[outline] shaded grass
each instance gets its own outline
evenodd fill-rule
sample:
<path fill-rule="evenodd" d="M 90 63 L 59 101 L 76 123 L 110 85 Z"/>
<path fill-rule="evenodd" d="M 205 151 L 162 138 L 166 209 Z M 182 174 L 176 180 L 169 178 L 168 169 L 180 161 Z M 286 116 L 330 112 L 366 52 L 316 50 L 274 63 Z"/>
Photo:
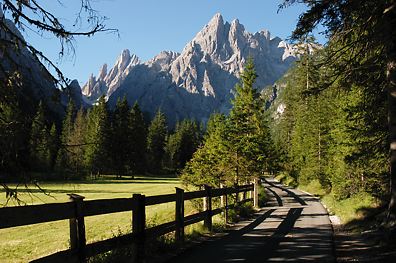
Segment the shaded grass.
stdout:
<path fill-rule="evenodd" d="M 86 197 L 85 200 L 131 197 L 133 193 L 141 193 L 148 196 L 171 193 L 175 193 L 175 187 L 181 187 L 179 180 L 175 178 L 141 177 L 134 177 L 137 179 L 131 180 L 123 179 L 119 180 L 111 179 L 103 179 L 95 181 L 82 181 L 74 183 L 64 182 L 43 183 L 39 185 L 49 193 L 49 195 L 43 193 L 32 186 L 33 193 L 26 190 L 19 192 L 19 198 L 24 202 L 28 204 L 36 204 L 60 202 L 68 201 L 67 193 L 77 193 Z M 61 250 L 67 249 L 69 245 L 69 224 L 67 220 L 53 222 L 5 229 L 0 229 L 0 262 L 26 262 L 55 252 Z M 106 239 L 121 234 L 131 232 L 131 212 L 118 213 L 88 217 L 85 220 L 86 227 L 87 243 L 91 243 L 100 240 Z M 162 223 L 174 220 L 174 203 L 146 207 L 147 219 L 155 218 L 155 223 Z M 5 193 L 0 191 L 0 204 L 6 203 Z M 194 209 L 192 205 L 186 201 L 186 214 Z M 12 200 L 8 206 L 17 205 Z"/>

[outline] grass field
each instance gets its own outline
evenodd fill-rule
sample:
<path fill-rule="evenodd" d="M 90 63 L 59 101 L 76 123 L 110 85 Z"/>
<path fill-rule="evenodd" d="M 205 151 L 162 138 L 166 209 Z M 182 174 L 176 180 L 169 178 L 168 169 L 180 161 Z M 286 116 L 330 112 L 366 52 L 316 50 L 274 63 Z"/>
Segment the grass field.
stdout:
<path fill-rule="evenodd" d="M 19 194 L 19 198 L 28 204 L 37 204 L 69 201 L 67 193 L 74 193 L 85 196 L 85 200 L 113 198 L 127 197 L 131 197 L 133 193 L 141 193 L 147 196 L 171 193 L 175 193 L 175 187 L 181 187 L 180 181 L 176 178 L 166 178 L 138 177 L 132 180 L 123 179 L 118 181 L 110 178 L 93 181 L 86 181 L 71 183 L 46 183 L 40 184 L 41 188 L 46 190 L 51 195 L 46 195 L 36 188 L 32 187 L 29 190 L 21 188 Z M 50 254 L 60 250 L 68 249 L 69 240 L 69 226 L 67 220 L 53 222 L 5 229 L 0 230 L 0 262 L 24 262 Z M 85 220 L 86 227 L 87 243 L 90 243 L 112 237 L 121 233 L 126 233 L 131 231 L 131 212 L 124 212 L 105 215 L 87 217 Z M 151 206 L 147 208 L 147 223 L 151 225 L 174 220 L 174 203 L 162 204 L 164 205 Z M 5 192 L 0 192 L 0 204 L 5 204 Z M 192 204 L 186 203 L 186 214 L 192 211 Z M 7 205 L 16 205 L 13 201 Z"/>

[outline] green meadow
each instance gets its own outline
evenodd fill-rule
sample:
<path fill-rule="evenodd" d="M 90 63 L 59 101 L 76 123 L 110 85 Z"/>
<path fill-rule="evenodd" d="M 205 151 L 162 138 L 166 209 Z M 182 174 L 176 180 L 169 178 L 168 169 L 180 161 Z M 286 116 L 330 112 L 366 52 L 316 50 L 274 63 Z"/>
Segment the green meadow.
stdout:
<path fill-rule="evenodd" d="M 142 177 L 137 177 L 134 179 L 113 179 L 109 178 L 92 181 L 44 183 L 39 186 L 46 192 L 43 192 L 35 186 L 19 187 L 19 199 L 26 204 L 38 204 L 68 201 L 67 193 L 75 193 L 84 196 L 86 200 L 130 197 L 135 193 L 145 194 L 147 196 L 174 193 L 176 187 L 182 187 L 178 178 Z M 69 245 L 69 222 L 66 220 L 4 229 L 0 229 L 0 262 L 26 262 L 62 250 L 67 249 Z M 87 243 L 91 243 L 97 241 L 109 238 L 123 233 L 127 233 L 131 231 L 131 212 L 123 212 L 105 215 L 86 217 L 85 219 Z M 147 225 L 153 225 L 174 220 L 174 203 L 170 203 L 159 205 L 146 207 L 147 219 Z M 192 212 L 193 208 L 192 204 L 186 202 L 186 214 Z M 4 191 L 0 193 L 0 203 L 3 204 L 6 202 Z M 15 201 L 9 200 L 8 206 L 18 205 Z"/>

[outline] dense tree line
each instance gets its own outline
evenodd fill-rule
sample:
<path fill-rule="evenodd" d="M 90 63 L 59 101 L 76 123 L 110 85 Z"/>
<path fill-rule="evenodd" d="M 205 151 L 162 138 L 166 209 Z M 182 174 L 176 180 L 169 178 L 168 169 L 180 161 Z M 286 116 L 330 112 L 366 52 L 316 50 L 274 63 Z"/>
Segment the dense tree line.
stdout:
<path fill-rule="evenodd" d="M 282 169 L 299 184 L 306 185 L 316 181 L 328 192 L 332 193 L 337 199 L 344 199 L 362 191 L 368 192 L 377 197 L 383 197 L 387 192 L 387 135 L 386 94 L 382 87 L 375 93 L 356 85 L 346 88 L 343 82 L 332 78 L 335 68 L 321 66 L 333 45 L 329 46 L 314 53 L 305 54 L 278 84 L 281 88 L 279 100 L 281 104 L 275 105 L 272 126 L 272 132 L 277 148 L 282 149 L 283 158 Z M 275 113 L 278 108 L 284 108 L 283 113 Z M 321 90 L 325 84 L 327 89 Z M 332 84 L 327 86 L 330 80 Z"/>
<path fill-rule="evenodd" d="M 267 115 L 264 109 L 265 104 L 258 91 L 253 85 L 257 76 L 254 67 L 253 61 L 249 59 L 241 75 L 241 82 L 235 86 L 235 97 L 232 102 L 232 108 L 228 116 L 221 114 L 212 114 L 208 122 L 206 132 L 204 135 L 203 143 L 193 155 L 191 161 L 188 162 L 182 174 L 182 178 L 185 183 L 197 186 L 201 186 L 206 184 L 219 187 L 220 184 L 227 185 L 249 182 L 255 177 L 262 175 L 266 171 L 270 171 L 272 166 L 271 162 L 271 158 L 275 155 L 267 120 Z"/>
<path fill-rule="evenodd" d="M 9 169 L 14 164 L 24 173 L 44 176 L 48 179 L 54 179 L 81 178 L 87 175 L 111 174 L 119 176 L 152 173 L 173 173 L 183 168 L 201 142 L 201 127 L 194 121 L 187 119 L 177 123 L 173 132 L 168 129 L 165 115 L 159 110 L 154 117 L 151 122 L 147 122 L 137 102 L 130 108 L 126 99 L 118 100 L 114 110 L 109 109 L 103 96 L 97 104 L 88 110 L 83 108 L 77 109 L 73 101 L 69 102 L 63 121 L 58 125 L 50 118 L 50 111 L 42 101 L 38 104 L 36 114 L 31 117 L 32 121 L 23 126 L 18 138 L 12 141 L 8 138 L 2 138 L 2 144 L 7 145 L 6 139 L 8 139 L 10 144 L 14 145 L 18 139 L 26 143 L 19 153 L 23 154 L 28 161 L 24 162 L 15 156 L 10 157 Z M 10 173 L 4 180 L 16 180 L 15 174 Z M 29 131 L 26 136 L 23 130 Z M 19 121 L 14 117 L 15 122 Z"/>
<path fill-rule="evenodd" d="M 394 95 L 396 87 L 395 75 L 396 65 L 396 37 L 392 30 L 396 25 L 396 5 L 394 0 L 367 1 L 349 0 L 311 1 L 285 0 L 280 8 L 299 2 L 307 3 L 308 9 L 300 17 L 292 37 L 296 40 L 305 38 L 319 23 L 325 26 L 325 33 L 330 39 L 322 54 L 317 56 L 319 69 L 318 74 L 310 74 L 320 78 L 307 93 L 315 94 L 306 100 L 321 99 L 331 98 L 329 102 L 320 105 L 331 105 L 329 113 L 335 115 L 326 117 L 329 122 L 325 131 L 327 144 L 319 144 L 329 151 L 329 159 L 325 161 L 325 168 L 333 167 L 332 173 L 336 171 L 336 175 L 331 175 L 329 171 L 325 177 L 328 182 L 321 182 L 326 185 L 341 198 L 357 191 L 368 191 L 376 195 L 391 196 L 382 200 L 389 200 L 389 215 L 396 215 L 396 150 L 393 146 L 396 136 L 396 100 Z M 332 162 L 338 162 L 338 165 L 331 165 Z M 330 152 L 337 157 L 331 157 Z"/>
<path fill-rule="evenodd" d="M 21 65 L 21 58 L 29 52 L 29 56 L 36 58 L 39 67 L 43 69 L 43 74 L 48 81 L 52 81 L 60 86 L 66 87 L 70 82 L 50 59 L 14 29 L 8 20 L 9 18 L 20 31 L 25 31 L 26 28 L 47 37 L 54 36 L 60 41 L 59 56 L 62 57 L 67 54 L 73 54 L 74 48 L 74 36 L 92 36 L 99 32 L 117 32 L 117 30 L 107 29 L 104 23 L 107 19 L 92 8 L 90 0 L 84 0 L 76 5 L 77 12 L 72 15 L 80 26 L 67 26 L 47 8 L 46 4 L 39 1 L 8 0 L 2 2 L 0 8 L 0 29 L 1 33 L 0 42 L 1 55 L 0 68 L 0 186 L 4 188 L 7 197 L 16 197 L 17 191 L 8 187 L 7 181 L 12 180 L 22 184 L 31 181 L 31 174 L 27 172 L 31 170 L 41 171 L 49 166 L 54 166 L 59 137 L 54 123 L 58 113 L 47 109 L 45 103 L 41 104 L 42 109 L 47 115 L 45 123 L 41 122 L 42 115 L 38 114 L 34 119 L 34 113 L 39 100 L 49 94 L 38 94 L 33 87 L 42 85 L 33 79 L 24 75 L 31 72 L 31 65 Z M 51 96 L 46 96 L 52 106 L 60 108 L 59 97 L 61 91 L 56 89 Z M 62 2 L 58 3 L 62 9 Z"/>

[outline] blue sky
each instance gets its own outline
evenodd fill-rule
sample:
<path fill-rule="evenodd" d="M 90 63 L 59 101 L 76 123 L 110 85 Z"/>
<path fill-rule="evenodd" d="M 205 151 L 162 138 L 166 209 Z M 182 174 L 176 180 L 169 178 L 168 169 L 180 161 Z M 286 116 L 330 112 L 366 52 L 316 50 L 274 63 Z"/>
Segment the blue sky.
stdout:
<path fill-rule="evenodd" d="M 181 52 L 183 48 L 208 21 L 217 13 L 221 13 L 225 21 L 231 21 L 236 18 L 243 24 L 248 31 L 253 33 L 267 28 L 273 36 L 278 36 L 282 38 L 289 37 L 295 25 L 299 15 L 306 8 L 302 5 L 298 5 L 282 10 L 278 13 L 278 5 L 281 1 L 271 0 L 167 0 L 92 0 L 92 7 L 110 19 L 106 23 L 109 28 L 117 28 L 120 35 L 101 33 L 89 38 L 83 37 L 76 38 L 75 47 L 75 56 L 69 55 L 63 57 L 60 61 L 58 54 L 60 50 L 59 42 L 53 37 L 38 35 L 27 29 L 24 34 L 27 39 L 57 63 L 60 69 L 64 72 L 65 76 L 71 79 L 78 79 L 81 84 L 85 83 L 91 73 L 96 75 L 101 65 L 106 62 L 110 68 L 123 49 L 128 49 L 143 61 L 150 59 L 163 50 Z M 74 0 L 63 0 L 63 6 L 58 5 L 58 1 L 50 0 L 41 1 L 60 18 L 62 22 L 69 25 L 73 22 L 80 1 Z M 317 35 L 318 40 L 322 43 L 326 40 L 321 36 Z"/>

